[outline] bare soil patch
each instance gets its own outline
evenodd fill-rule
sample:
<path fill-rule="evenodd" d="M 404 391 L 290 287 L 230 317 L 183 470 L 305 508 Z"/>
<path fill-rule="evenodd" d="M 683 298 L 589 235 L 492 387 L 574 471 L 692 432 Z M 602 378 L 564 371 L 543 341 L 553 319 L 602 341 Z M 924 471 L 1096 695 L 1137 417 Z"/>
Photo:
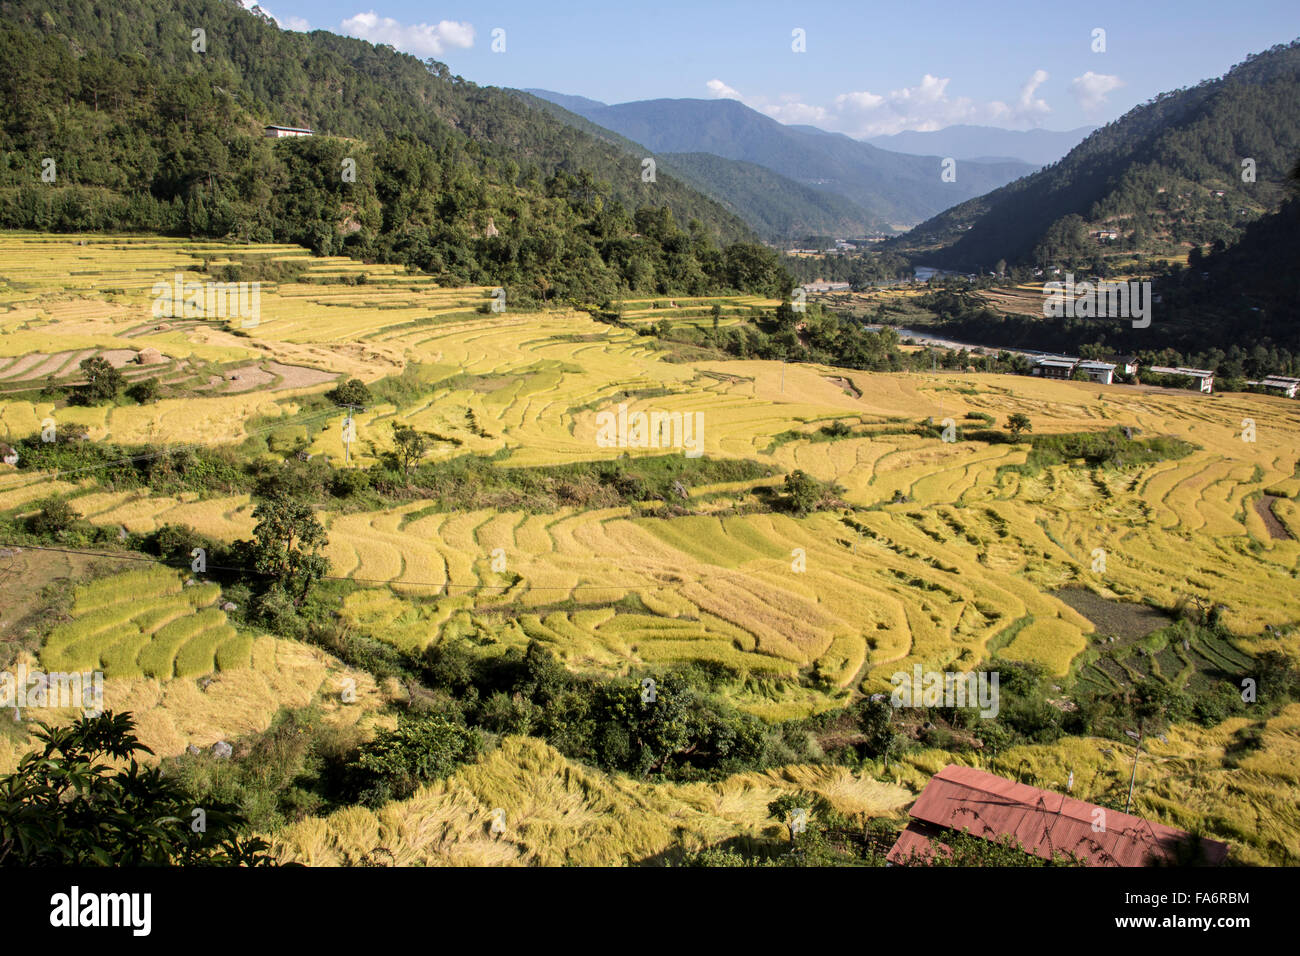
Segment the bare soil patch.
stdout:
<path fill-rule="evenodd" d="M 225 383 L 223 393 L 240 393 L 264 387 L 274 382 L 275 376 L 262 368 L 254 365 L 241 367 L 232 370 L 224 374 Z"/>
<path fill-rule="evenodd" d="M 855 386 L 851 380 L 846 377 L 831 377 L 827 376 L 828 380 L 851 394 L 857 399 L 861 399 L 862 395 L 861 391 Z"/>
<path fill-rule="evenodd" d="M 266 362 L 263 367 L 269 372 L 281 378 L 280 384 L 276 385 L 274 390 L 292 389 L 309 387 L 330 382 L 339 376 L 335 373 L 308 367 L 287 365 L 276 362 Z"/>
<path fill-rule="evenodd" d="M 37 645 L 34 634 L 43 632 L 50 624 L 45 608 L 47 596 L 42 593 L 48 584 L 65 584 L 70 594 L 75 584 L 85 582 L 93 565 L 108 566 L 108 562 L 94 557 L 76 554 L 0 547 L 0 668 L 6 667 L 17 645 L 34 651 Z"/>
<path fill-rule="evenodd" d="M 1255 501 L 1255 508 L 1271 537 L 1277 540 L 1290 540 L 1292 536 L 1273 511 L 1274 503 L 1278 500 L 1277 496 L 1265 494 Z"/>
<path fill-rule="evenodd" d="M 1061 600 L 1092 622 L 1101 636 L 1114 636 L 1125 639 L 1142 637 L 1168 624 L 1171 619 L 1160 611 L 1142 604 L 1107 599 L 1083 588 L 1066 588 L 1054 592 L 1054 596 Z"/>
<path fill-rule="evenodd" d="M 119 349 L 115 350 L 105 350 L 98 355 L 107 361 L 113 366 L 117 368 L 121 368 L 129 363 L 136 364 L 136 358 L 139 353 L 131 349 Z"/>
<path fill-rule="evenodd" d="M 8 380 L 18 378 L 36 365 L 43 363 L 50 357 L 42 353 L 30 353 L 23 356 L 0 372 L 0 379 Z"/>

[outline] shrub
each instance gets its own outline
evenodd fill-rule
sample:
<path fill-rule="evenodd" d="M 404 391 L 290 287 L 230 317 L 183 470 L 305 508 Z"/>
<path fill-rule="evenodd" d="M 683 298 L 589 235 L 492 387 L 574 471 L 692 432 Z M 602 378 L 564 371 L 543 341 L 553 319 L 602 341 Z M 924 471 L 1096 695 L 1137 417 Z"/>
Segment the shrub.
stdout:
<path fill-rule="evenodd" d="M 478 755 L 482 748 L 479 735 L 439 715 L 413 716 L 402 714 L 395 730 L 384 732 L 360 748 L 358 759 L 352 769 L 352 788 L 359 802 L 369 806 L 379 806 L 392 800 L 404 799 L 412 795 L 420 784 L 448 776 L 460 765 Z"/>
<path fill-rule="evenodd" d="M 80 518 L 79 514 L 74 510 L 66 499 L 54 497 L 42 501 L 40 510 L 28 519 L 29 530 L 34 534 L 43 537 L 55 537 L 70 530 Z"/>
<path fill-rule="evenodd" d="M 153 753 L 135 737 L 132 715 L 106 712 L 94 718 L 84 718 L 67 727 L 53 728 L 41 724 L 36 736 L 44 748 L 24 756 L 14 774 L 0 778 L 0 866 L 88 866 L 273 865 L 265 841 L 239 837 L 246 821 L 231 805 L 213 800 L 205 801 L 206 827 L 197 833 L 190 825 L 194 801 L 174 782 L 164 778 L 158 768 L 140 767 L 135 758 L 136 752 Z"/>
<path fill-rule="evenodd" d="M 127 396 L 141 405 L 150 404 L 157 401 L 161 393 L 161 389 L 157 379 L 146 379 L 135 382 L 126 389 Z"/>
<path fill-rule="evenodd" d="M 344 498 L 353 496 L 362 493 L 370 487 L 370 477 L 368 473 L 359 469 L 343 469 L 335 472 L 330 481 L 330 491 L 335 497 Z"/>

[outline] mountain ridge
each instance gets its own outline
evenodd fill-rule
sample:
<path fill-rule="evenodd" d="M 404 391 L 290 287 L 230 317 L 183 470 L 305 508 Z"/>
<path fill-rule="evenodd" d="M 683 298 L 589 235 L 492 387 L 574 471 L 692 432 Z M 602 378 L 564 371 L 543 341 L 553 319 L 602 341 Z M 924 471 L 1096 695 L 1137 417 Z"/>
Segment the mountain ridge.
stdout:
<path fill-rule="evenodd" d="M 1300 118 L 1293 107 L 1300 97 L 1300 39 L 1251 56 L 1221 76 L 1188 88 L 1162 93 L 1091 134 L 1062 159 L 1022 179 L 940 213 L 889 244 L 890 249 L 925 257 L 928 263 L 949 268 L 986 270 L 1001 258 L 1011 264 L 1091 266 L 1112 252 L 1183 257 L 1193 246 L 1236 241 L 1249 221 L 1279 208 L 1287 173 L 1300 151 Z M 1255 178 L 1246 182 L 1242 164 L 1249 159 Z M 1095 235 L 1116 232 L 1114 240 Z"/>
<path fill-rule="evenodd" d="M 883 149 L 913 154 L 950 156 L 959 160 L 982 161 L 1013 160 L 1041 166 L 1055 162 L 1099 127 L 1086 126 L 1060 131 L 1042 129 L 1014 130 L 967 124 L 956 124 L 933 131 L 907 131 L 891 134 L 868 137 L 864 141 Z"/>
<path fill-rule="evenodd" d="M 663 98 L 601 107 L 584 107 L 577 112 L 584 118 L 646 147 L 653 153 L 709 153 L 726 159 L 756 164 L 805 186 L 846 198 L 883 223 L 902 227 L 1031 172 L 1034 167 L 1019 162 L 989 164 L 964 162 L 955 182 L 944 181 L 939 157 L 912 156 L 882 149 L 839 133 L 784 125 L 732 99 L 669 99 Z"/>

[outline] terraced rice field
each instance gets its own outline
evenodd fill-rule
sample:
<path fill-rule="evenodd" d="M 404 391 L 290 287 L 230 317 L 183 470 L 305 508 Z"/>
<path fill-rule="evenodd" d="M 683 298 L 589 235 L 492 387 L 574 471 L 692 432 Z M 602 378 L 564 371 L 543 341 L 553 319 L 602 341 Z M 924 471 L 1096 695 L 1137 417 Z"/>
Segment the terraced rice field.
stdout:
<path fill-rule="evenodd" d="M 248 666 L 253 640 L 227 624 L 225 612 L 212 606 L 221 593 L 216 584 L 183 584 L 181 576 L 169 569 L 150 569 L 108 577 L 78 588 L 71 611 L 72 620 L 55 627 L 46 638 L 40 661 L 46 672 L 103 671 L 106 677 L 190 677 Z"/>
<path fill-rule="evenodd" d="M 315 259 L 301 281 L 263 287 L 261 324 L 239 336 L 229 323 L 195 322 L 157 331 L 148 313 L 152 283 L 200 262 L 248 250 L 176 240 L 8 236 L 0 237 L 0 351 L 18 357 L 40 345 L 41 355 L 151 343 L 175 362 L 200 360 L 302 366 L 370 381 L 414 366 L 428 393 L 409 406 L 376 405 L 357 417 L 353 462 L 364 467 L 390 447 L 392 420 L 461 441 L 435 442 L 428 458 L 500 453 L 503 466 L 544 465 L 656 453 L 598 445 L 596 415 L 624 401 L 630 411 L 702 413 L 704 455 L 749 459 L 841 484 L 844 508 L 798 519 L 778 514 L 708 515 L 707 488 L 690 489 L 695 516 L 668 519 L 637 508 L 577 511 L 433 513 L 419 500 L 380 513 L 323 513 L 334 570 L 366 585 L 343 609 L 351 621 L 412 649 L 464 634 L 488 635 L 503 647 L 543 639 L 574 667 L 609 673 L 703 657 L 753 674 L 755 690 L 741 705 L 768 717 L 786 716 L 832 705 L 837 697 L 799 684 L 813 664 L 843 693 L 883 689 L 895 669 L 972 666 L 989 653 L 1037 660 L 1064 675 L 1086 645 L 1093 626 L 1051 592 L 1077 586 L 1111 598 L 1169 606 L 1185 595 L 1223 603 L 1228 625 L 1249 637 L 1300 618 L 1296 497 L 1300 492 L 1300 404 L 1265 396 L 1197 394 L 981 374 L 868 374 L 813 367 L 749 361 L 669 362 L 651 338 L 571 312 L 481 314 L 489 289 L 444 289 L 395 269 Z M 1035 434 L 1097 430 L 1119 425 L 1191 441 L 1200 449 L 1184 459 L 1100 472 L 1069 464 L 1026 478 L 1003 468 L 1024 462 L 1027 445 L 942 442 L 907 432 L 911 423 L 986 413 L 1000 423 L 1017 411 L 1030 416 Z M 249 391 L 134 408 L 60 410 L 99 438 L 223 442 L 243 438 L 251 420 L 295 415 L 295 396 L 328 387 L 322 382 L 299 389 Z M 63 481 L 75 507 L 93 521 L 134 531 L 180 521 L 226 541 L 251 534 L 251 503 L 244 497 L 189 500 L 107 492 Z M 271 440 L 339 460 L 342 410 L 274 433 Z M 712 300 L 625 301 L 627 321 L 708 321 Z M 35 431 L 49 407 L 25 400 L 0 401 L 0 421 L 11 435 Z M 0 502 L 18 508 L 36 499 L 30 479 L 0 465 Z M 774 440 L 791 429 L 810 434 L 836 420 L 861 434 L 834 441 Z M 1291 540 L 1270 535 L 1252 502 L 1267 489 Z M 766 303 L 737 299 L 727 305 L 730 318 Z M 325 284 L 320 280 L 363 273 L 365 285 Z M 497 548 L 506 554 L 507 573 L 490 570 Z M 293 259 L 303 250 L 270 246 L 261 250 Z M 1255 442 L 1242 441 L 1243 419 L 1256 423 Z M 1095 550 L 1106 552 L 1105 570 L 1093 571 Z"/>
<path fill-rule="evenodd" d="M 448 865 L 605 865 L 642 863 L 677 847 L 696 849 L 734 837 L 773 833 L 781 828 L 768 815 L 767 804 L 781 795 L 799 790 L 823 796 L 844 813 L 896 817 L 913 797 L 912 791 L 840 769 L 798 767 L 734 776 L 718 784 L 648 785 L 600 774 L 568 761 L 540 740 L 508 736 L 497 751 L 439 783 L 421 788 L 415 796 L 374 811 L 356 807 L 291 826 L 273 838 L 274 851 L 281 861 L 317 865 L 443 866 Z M 498 837 L 489 833 L 494 809 L 504 811 L 505 832 Z"/>
<path fill-rule="evenodd" d="M 339 723 L 374 722 L 386 697 L 369 674 L 349 668 L 327 654 L 297 642 L 240 631 L 226 623 L 226 614 L 212 604 L 220 598 L 215 584 L 184 585 L 185 576 L 167 568 L 147 567 L 106 575 L 76 588 L 68 619 L 51 629 L 37 659 L 20 654 L 13 666 L 34 673 L 103 673 L 103 709 L 135 714 L 139 739 L 153 751 L 153 760 L 266 729 L 280 709 L 318 706 L 329 721 Z M 10 772 L 33 743 L 30 724 L 0 736 L 0 773 Z M 77 718 L 78 709 L 52 707 L 40 710 L 39 719 L 58 725 Z"/>

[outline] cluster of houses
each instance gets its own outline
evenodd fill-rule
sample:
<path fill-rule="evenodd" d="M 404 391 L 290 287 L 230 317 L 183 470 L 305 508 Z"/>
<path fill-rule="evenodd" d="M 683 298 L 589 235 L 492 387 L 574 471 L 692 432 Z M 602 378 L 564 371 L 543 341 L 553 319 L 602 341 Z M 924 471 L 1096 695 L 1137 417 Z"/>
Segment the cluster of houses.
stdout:
<path fill-rule="evenodd" d="M 1090 380 L 1099 384 L 1113 384 L 1116 372 L 1128 376 L 1136 376 L 1139 370 L 1136 360 L 1130 357 L 1114 356 L 1111 361 L 1095 361 L 1060 355 L 1047 355 L 1036 358 L 1030 372 L 1038 377 L 1066 380 L 1073 379 L 1078 371 L 1085 373 Z M 1148 371 L 1156 375 L 1189 380 L 1203 393 L 1213 393 L 1215 373 L 1211 370 L 1182 367 L 1151 366 Z M 1259 380 L 1249 380 L 1246 384 L 1272 394 L 1294 399 L 1300 394 L 1300 378 L 1271 375 Z"/>
<path fill-rule="evenodd" d="M 1076 372 L 1083 371 L 1089 379 L 1100 384 L 1112 384 L 1118 364 L 1114 363 L 1088 360 L 1066 356 L 1046 356 L 1037 359 L 1031 369 L 1031 374 L 1039 377 L 1066 380 L 1072 379 Z M 1132 374 L 1125 366 L 1125 374 Z"/>
<path fill-rule="evenodd" d="M 1073 379 L 1078 372 L 1083 372 L 1090 380 L 1099 384 L 1113 384 L 1116 372 L 1128 376 L 1136 376 L 1139 370 L 1136 360 L 1130 357 L 1115 356 L 1113 361 L 1086 360 L 1068 356 L 1044 356 L 1035 360 L 1030 373 L 1038 377 L 1066 380 Z M 1191 380 L 1201 392 L 1209 393 L 1213 391 L 1215 373 L 1211 370 L 1179 367 L 1151 366 L 1150 373 Z"/>

